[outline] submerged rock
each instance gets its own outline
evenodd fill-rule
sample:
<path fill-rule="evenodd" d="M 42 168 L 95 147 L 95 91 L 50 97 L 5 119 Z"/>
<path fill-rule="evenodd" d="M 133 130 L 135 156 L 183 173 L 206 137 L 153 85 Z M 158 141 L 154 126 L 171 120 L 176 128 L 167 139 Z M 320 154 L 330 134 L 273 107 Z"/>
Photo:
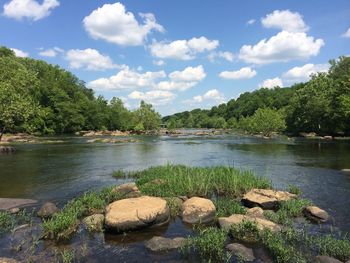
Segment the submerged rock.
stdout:
<path fill-rule="evenodd" d="M 83 219 L 83 223 L 84 223 L 88 230 L 93 231 L 100 231 L 103 229 L 104 219 L 105 218 L 103 214 L 93 214 L 93 215 L 86 217 Z"/>
<path fill-rule="evenodd" d="M 243 196 L 242 202 L 247 206 L 249 207 L 253 207 L 258 206 L 264 209 L 276 209 L 279 203 L 283 201 L 287 201 L 297 197 L 296 195 L 285 191 L 277 191 L 269 189 L 253 189 L 247 193 Z"/>
<path fill-rule="evenodd" d="M 13 147 L 9 146 L 0 146 L 0 153 L 15 153 L 16 151 L 17 150 Z"/>
<path fill-rule="evenodd" d="M 231 243 L 226 246 L 227 251 L 228 250 L 234 255 L 243 257 L 245 261 L 254 261 L 255 259 L 255 257 L 252 249 L 245 246 L 241 244 L 237 243 Z"/>
<path fill-rule="evenodd" d="M 342 261 L 340 261 L 334 258 L 327 256 L 317 256 L 316 259 L 316 261 L 314 262 L 319 263 L 342 263 Z"/>
<path fill-rule="evenodd" d="M 49 218 L 53 216 L 53 215 L 59 211 L 59 209 L 55 204 L 50 202 L 46 202 L 40 209 L 37 213 L 37 215 L 41 218 Z"/>
<path fill-rule="evenodd" d="M 203 198 L 196 197 L 192 197 L 184 202 L 182 205 L 182 213 L 181 211 L 182 218 L 184 222 L 192 224 L 203 223 L 207 223 L 213 221 L 215 218 L 216 213 L 216 209 L 215 206 L 211 200 Z"/>
<path fill-rule="evenodd" d="M 228 217 L 222 217 L 218 218 L 218 221 L 221 228 L 226 229 L 230 229 L 232 225 L 237 225 L 245 221 L 251 222 L 255 222 L 257 224 L 257 228 L 260 230 L 268 229 L 274 232 L 282 230 L 281 229 L 281 227 L 277 224 L 271 221 L 264 219 L 255 217 L 251 217 L 246 215 L 236 214 L 235 214 Z"/>
<path fill-rule="evenodd" d="M 167 201 L 159 197 L 143 196 L 142 197 L 125 199 L 116 201 L 110 204 L 106 207 L 105 224 L 107 228 L 118 231 L 123 231 L 136 229 L 146 227 L 154 226 L 158 226 L 167 223 L 170 218 L 169 206 L 168 208 Z"/>
<path fill-rule="evenodd" d="M 316 206 L 309 206 L 304 209 L 304 215 L 309 219 L 316 222 L 324 222 L 328 221 L 329 217 L 329 214 L 324 210 L 323 210 Z"/>
<path fill-rule="evenodd" d="M 166 251 L 169 250 L 176 249 L 180 248 L 186 239 L 182 237 L 171 238 L 167 238 L 159 236 L 156 236 L 151 239 L 145 242 L 145 247 L 154 252 Z"/>

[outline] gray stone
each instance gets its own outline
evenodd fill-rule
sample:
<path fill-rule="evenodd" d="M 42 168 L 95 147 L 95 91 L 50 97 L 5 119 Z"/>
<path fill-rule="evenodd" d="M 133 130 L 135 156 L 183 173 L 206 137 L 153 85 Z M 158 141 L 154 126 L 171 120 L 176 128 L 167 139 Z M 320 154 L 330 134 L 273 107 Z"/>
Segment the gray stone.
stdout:
<path fill-rule="evenodd" d="M 86 217 L 83 220 L 83 222 L 89 231 L 100 231 L 103 229 L 104 219 L 104 215 L 102 214 L 93 214 L 93 215 Z"/>
<path fill-rule="evenodd" d="M 6 153 L 4 154 L 9 153 L 15 153 L 16 151 L 17 150 L 13 147 L 9 146 L 0 146 L 0 153 Z"/>
<path fill-rule="evenodd" d="M 46 202 L 39 210 L 37 213 L 37 215 L 41 218 L 49 218 L 53 216 L 53 215 L 59 211 L 59 210 L 55 204 L 50 202 Z"/>
<path fill-rule="evenodd" d="M 252 249 L 245 246 L 241 244 L 237 243 L 231 243 L 226 246 L 226 249 L 230 251 L 233 255 L 240 256 L 244 258 L 244 260 L 249 261 L 254 261 L 255 259 L 255 257 Z"/>
<path fill-rule="evenodd" d="M 168 250 L 177 249 L 181 247 L 183 243 L 186 239 L 182 237 L 171 238 L 167 238 L 159 236 L 154 236 L 153 238 L 145 242 L 145 247 L 154 252 L 166 251 Z"/>
<path fill-rule="evenodd" d="M 324 210 L 323 210 L 316 206 L 307 206 L 304 211 L 304 215 L 309 219 L 316 222 L 324 222 L 328 221 L 329 217 L 328 213 Z"/>
<path fill-rule="evenodd" d="M 35 204 L 37 203 L 37 200 L 30 199 L 26 199 L 8 198 L 0 198 L 0 210 L 9 210 L 12 208 L 19 208 Z"/>

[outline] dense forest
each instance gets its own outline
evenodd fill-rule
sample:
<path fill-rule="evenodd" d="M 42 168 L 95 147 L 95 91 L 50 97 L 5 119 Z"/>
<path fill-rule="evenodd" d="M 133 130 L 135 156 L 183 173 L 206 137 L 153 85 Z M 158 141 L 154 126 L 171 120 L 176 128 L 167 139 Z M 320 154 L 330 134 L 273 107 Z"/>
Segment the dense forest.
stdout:
<path fill-rule="evenodd" d="M 284 131 L 293 134 L 297 134 L 301 132 L 314 132 L 321 135 L 323 134 L 336 135 L 350 134 L 350 57 L 340 57 L 339 60 L 330 60 L 330 70 L 326 73 L 319 73 L 312 76 L 309 82 L 296 84 L 288 88 L 281 88 L 277 87 L 273 89 L 262 88 L 255 91 L 242 94 L 236 100 L 232 99 L 228 103 L 213 107 L 209 110 L 196 109 L 164 117 L 163 122 L 167 123 L 169 128 L 232 128 L 241 129 L 251 133 L 261 133 L 265 135 L 269 135 L 273 132 L 280 132 Z"/>
<path fill-rule="evenodd" d="M 52 65 L 40 60 L 16 57 L 13 51 L 4 47 L 0 47 L 0 140 L 3 132 L 24 132 L 42 134 L 53 134 L 70 133 L 82 130 L 134 130 L 139 131 L 156 129 L 160 126 L 161 116 L 153 109 L 152 105 L 142 102 L 139 108 L 133 111 L 128 110 L 124 105 L 121 99 L 112 98 L 109 102 L 101 96 L 95 97 L 93 91 L 85 87 L 85 83 L 69 72 L 57 66 Z"/>

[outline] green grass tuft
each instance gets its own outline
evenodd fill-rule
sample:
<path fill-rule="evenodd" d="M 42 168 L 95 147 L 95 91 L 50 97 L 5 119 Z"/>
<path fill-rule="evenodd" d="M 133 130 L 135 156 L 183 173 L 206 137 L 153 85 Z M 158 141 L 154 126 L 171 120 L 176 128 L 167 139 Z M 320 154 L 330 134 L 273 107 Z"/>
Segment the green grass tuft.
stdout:
<path fill-rule="evenodd" d="M 235 225 L 233 225 L 230 229 L 230 233 L 233 238 L 237 240 L 242 241 L 249 243 L 254 243 L 258 242 L 259 238 L 259 231 L 256 223 L 251 221 L 244 221 L 240 223 Z"/>
<path fill-rule="evenodd" d="M 225 217 L 230 216 L 234 214 L 245 214 L 247 210 L 245 207 L 243 207 L 239 201 L 233 200 L 229 198 L 220 198 L 214 202 L 217 212 L 217 217 Z"/>
<path fill-rule="evenodd" d="M 15 214 L 11 214 L 10 212 L 6 211 L 0 211 L 0 235 L 12 230 L 17 226 L 24 224 L 32 223 L 32 219 L 34 211 L 33 209 L 32 213 L 26 212 L 28 211 L 24 209 L 19 211 L 19 212 Z"/>
<path fill-rule="evenodd" d="M 320 255 L 325 255 L 336 258 L 341 261 L 345 261 L 350 260 L 350 240 L 345 236 L 344 236 L 337 238 L 331 235 L 327 235 L 325 236 L 318 236 L 312 237 L 310 238 L 312 246 L 313 246 Z"/>

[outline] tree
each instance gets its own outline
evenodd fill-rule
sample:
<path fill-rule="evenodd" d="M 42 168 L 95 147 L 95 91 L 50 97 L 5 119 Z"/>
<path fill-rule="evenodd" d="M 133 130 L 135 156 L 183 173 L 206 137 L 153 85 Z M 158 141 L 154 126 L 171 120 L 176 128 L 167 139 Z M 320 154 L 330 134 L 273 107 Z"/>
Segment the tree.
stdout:
<path fill-rule="evenodd" d="M 156 112 L 153 108 L 151 104 L 148 104 L 141 100 L 139 109 L 136 110 L 134 114 L 135 114 L 135 119 L 136 119 L 135 123 L 140 124 L 142 124 L 145 130 L 158 130 L 161 122 L 161 118 L 160 114 Z"/>

